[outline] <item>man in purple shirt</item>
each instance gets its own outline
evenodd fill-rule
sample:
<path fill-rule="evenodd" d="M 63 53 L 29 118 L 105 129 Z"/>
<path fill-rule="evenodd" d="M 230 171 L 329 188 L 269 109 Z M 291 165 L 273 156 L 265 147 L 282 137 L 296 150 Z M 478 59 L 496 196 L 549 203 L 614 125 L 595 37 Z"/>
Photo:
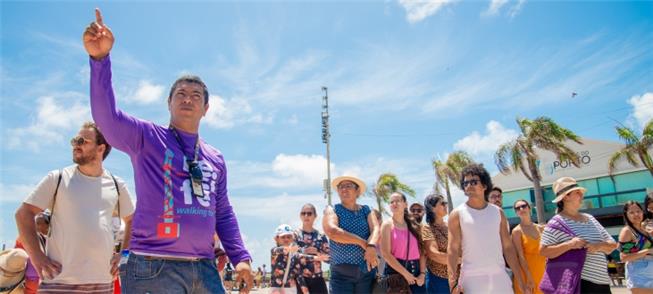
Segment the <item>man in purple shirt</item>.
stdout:
<path fill-rule="evenodd" d="M 200 120 L 207 113 L 209 93 L 206 86 L 198 76 L 182 76 L 172 85 L 168 99 L 168 108 L 170 112 L 170 123 L 168 128 L 135 118 L 117 109 L 111 81 L 111 66 L 109 54 L 115 40 L 111 31 L 103 22 L 100 11 L 96 8 L 96 20 L 87 27 L 83 35 L 84 46 L 90 56 L 91 78 L 90 84 L 91 108 L 94 119 L 111 145 L 129 155 L 133 166 L 137 199 L 136 210 L 134 214 L 129 258 L 120 267 L 123 293 L 225 293 L 214 262 L 214 232 L 218 235 L 230 260 L 235 264 L 239 279 L 245 282 L 248 290 L 252 287 L 251 258 L 243 243 L 236 218 L 227 196 L 227 177 L 224 159 L 220 151 L 201 140 L 198 134 Z"/>

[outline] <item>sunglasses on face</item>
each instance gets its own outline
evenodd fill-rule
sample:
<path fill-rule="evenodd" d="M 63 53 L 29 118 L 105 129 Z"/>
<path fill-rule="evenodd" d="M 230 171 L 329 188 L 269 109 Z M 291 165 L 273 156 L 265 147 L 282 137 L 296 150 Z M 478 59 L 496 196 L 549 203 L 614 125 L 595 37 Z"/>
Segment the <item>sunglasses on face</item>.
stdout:
<path fill-rule="evenodd" d="M 312 216 L 313 214 L 314 213 L 310 211 L 308 212 L 300 212 L 300 215 L 303 216 Z"/>
<path fill-rule="evenodd" d="M 77 137 L 73 137 L 70 142 L 71 146 L 75 147 L 78 146 L 82 145 L 86 143 L 91 143 L 92 141 L 92 140 L 84 138 L 80 136 L 75 136 Z"/>
<path fill-rule="evenodd" d="M 466 181 L 464 181 L 462 183 L 462 187 L 465 188 L 468 186 L 475 186 L 479 184 L 480 182 L 480 180 L 474 179 Z"/>
<path fill-rule="evenodd" d="M 441 205 L 446 207 L 448 204 L 448 202 L 442 202 L 440 203 Z"/>
<path fill-rule="evenodd" d="M 337 186 L 338 189 L 343 190 L 349 189 L 353 190 L 357 189 L 357 186 L 354 184 L 346 183 L 348 184 L 342 184 Z"/>
<path fill-rule="evenodd" d="M 516 211 L 528 209 L 530 207 L 526 204 L 522 204 L 522 205 L 515 206 L 514 208 Z"/>
<path fill-rule="evenodd" d="M 424 211 L 421 209 L 411 209 L 410 212 L 413 213 L 421 213 Z"/>

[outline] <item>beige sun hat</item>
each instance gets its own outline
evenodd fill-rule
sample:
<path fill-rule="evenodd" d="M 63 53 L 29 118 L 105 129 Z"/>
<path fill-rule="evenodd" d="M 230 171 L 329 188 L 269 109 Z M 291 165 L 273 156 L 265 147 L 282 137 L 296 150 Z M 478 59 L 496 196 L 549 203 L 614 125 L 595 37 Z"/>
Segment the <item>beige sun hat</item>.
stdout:
<path fill-rule="evenodd" d="M 341 176 L 332 180 L 332 187 L 336 190 L 337 190 L 337 186 L 343 181 L 350 181 L 358 185 L 359 186 L 359 190 L 361 195 L 365 193 L 366 189 L 366 185 L 364 181 L 363 181 L 357 177 L 353 176 Z"/>
<path fill-rule="evenodd" d="M 20 282 L 23 278 L 27 260 L 28 256 L 26 252 L 22 249 L 18 248 L 13 248 L 15 249 L 10 249 L 0 252 L 0 288 L 10 287 Z"/>
<path fill-rule="evenodd" d="M 556 203 L 560 201 L 569 193 L 576 190 L 581 190 L 584 194 L 587 190 L 584 188 L 579 186 L 574 178 L 570 177 L 562 177 L 558 179 L 553 183 L 553 191 L 557 197 L 551 202 Z"/>

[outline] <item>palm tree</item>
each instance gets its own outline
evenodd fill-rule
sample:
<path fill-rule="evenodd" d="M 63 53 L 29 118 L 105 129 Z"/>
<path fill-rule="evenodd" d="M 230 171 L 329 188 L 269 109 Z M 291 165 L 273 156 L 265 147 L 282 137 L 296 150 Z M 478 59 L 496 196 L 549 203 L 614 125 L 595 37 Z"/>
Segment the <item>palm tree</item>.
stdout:
<path fill-rule="evenodd" d="M 608 165 L 609 174 L 612 175 L 619 160 L 625 157 L 628 162 L 633 166 L 639 166 L 640 162 L 648 169 L 653 177 L 653 161 L 647 150 L 653 146 L 653 120 L 650 120 L 645 126 L 640 138 L 632 129 L 624 126 L 616 126 L 616 131 L 618 135 L 626 144 L 622 149 L 614 153 L 609 160 Z"/>
<path fill-rule="evenodd" d="M 495 153 L 495 162 L 499 169 L 503 174 L 507 174 L 513 171 L 519 170 L 527 179 L 533 183 L 535 195 L 536 208 L 538 223 L 542 224 L 545 222 L 544 209 L 544 203 L 541 182 L 542 178 L 538 168 L 539 158 L 535 149 L 547 150 L 555 154 L 558 160 L 562 161 L 567 160 L 577 167 L 581 166 L 578 155 L 565 144 L 570 140 L 579 144 L 583 144 L 578 136 L 570 130 L 559 125 L 551 119 L 547 117 L 539 117 L 534 120 L 519 118 L 516 120 L 521 132 L 517 138 L 501 145 Z"/>
<path fill-rule="evenodd" d="M 446 162 L 443 162 L 439 160 L 433 160 L 432 163 L 436 176 L 436 188 L 441 187 L 445 190 L 448 203 L 448 208 L 451 212 L 453 208 L 453 203 L 451 197 L 450 186 L 449 182 L 450 182 L 457 186 L 460 181 L 461 172 L 464 167 L 474 162 L 470 155 L 463 151 L 455 151 L 448 156 Z"/>
<path fill-rule="evenodd" d="M 380 175 L 372 190 L 377 203 L 379 212 L 384 213 L 385 211 L 382 204 L 389 202 L 390 195 L 395 192 L 402 192 L 409 195 L 409 196 L 414 197 L 416 193 L 412 188 L 398 180 L 397 176 L 391 173 L 385 173 Z"/>

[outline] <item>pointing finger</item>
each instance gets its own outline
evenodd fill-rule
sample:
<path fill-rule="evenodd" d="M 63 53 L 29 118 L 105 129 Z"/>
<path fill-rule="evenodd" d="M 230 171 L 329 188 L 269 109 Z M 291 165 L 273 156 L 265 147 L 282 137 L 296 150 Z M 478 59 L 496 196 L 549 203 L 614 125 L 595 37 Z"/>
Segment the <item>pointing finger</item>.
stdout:
<path fill-rule="evenodd" d="M 95 9 L 96 18 L 96 22 L 101 26 L 103 25 L 103 21 L 100 9 L 98 8 Z"/>

